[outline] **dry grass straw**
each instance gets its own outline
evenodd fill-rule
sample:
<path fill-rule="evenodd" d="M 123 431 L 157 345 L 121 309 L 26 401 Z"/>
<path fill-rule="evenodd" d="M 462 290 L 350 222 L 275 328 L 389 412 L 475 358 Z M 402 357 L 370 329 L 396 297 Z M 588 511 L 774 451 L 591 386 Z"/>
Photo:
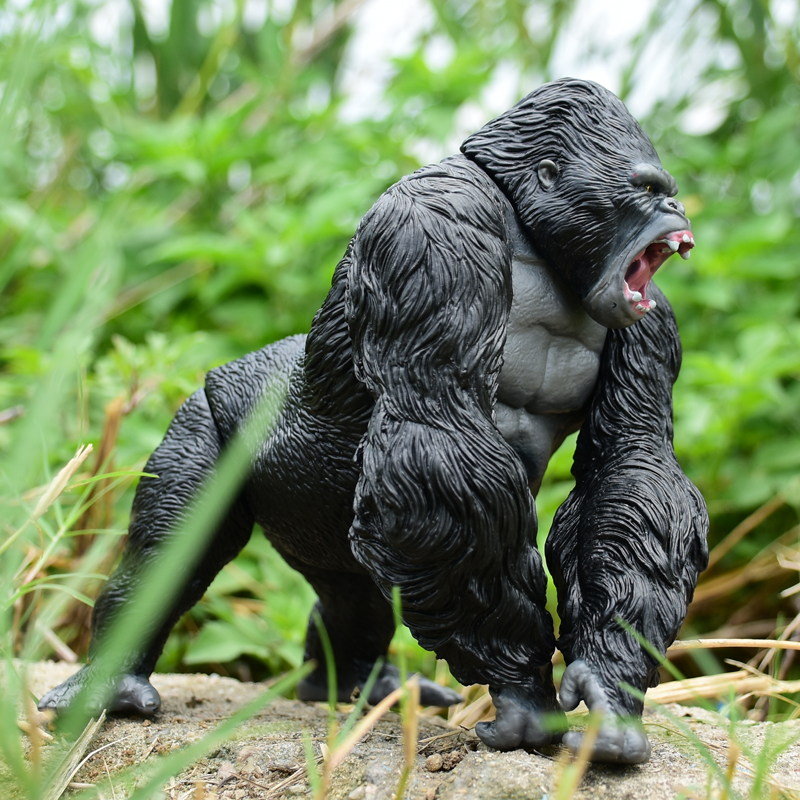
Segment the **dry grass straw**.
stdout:
<path fill-rule="evenodd" d="M 580 746 L 573 759 L 565 748 L 557 760 L 553 779 L 556 789 L 555 800 L 570 800 L 578 789 L 590 762 L 590 758 L 601 726 L 603 716 L 602 712 L 592 712 L 589 716 L 587 726 L 582 736 Z"/>
<path fill-rule="evenodd" d="M 355 747 L 372 729 L 383 716 L 399 703 L 404 693 L 408 692 L 410 698 L 409 713 L 403 715 L 403 726 L 406 761 L 404 772 L 410 772 L 413 767 L 417 752 L 417 738 L 419 699 L 419 687 L 417 678 L 412 678 L 405 684 L 397 688 L 377 704 L 360 720 L 340 743 L 319 744 L 322 754 L 322 773 L 320 777 L 320 783 L 313 796 L 315 800 L 323 800 L 328 795 L 334 770 L 341 765 Z M 293 784 L 301 777 L 291 776 Z"/>
<path fill-rule="evenodd" d="M 401 709 L 404 746 L 405 763 L 396 792 L 396 800 L 401 800 L 409 778 L 414 767 L 418 750 L 418 741 L 420 694 L 419 681 L 415 676 L 405 683 L 406 689 Z"/>
<path fill-rule="evenodd" d="M 699 698 L 709 699 L 725 697 L 734 694 L 738 697 L 745 696 L 780 696 L 800 692 L 800 681 L 779 681 L 766 674 L 757 675 L 747 669 L 739 671 L 668 682 L 648 691 L 645 701 L 658 704 L 693 702 Z"/>
<path fill-rule="evenodd" d="M 699 582 L 691 606 L 696 611 L 699 606 L 722 601 L 728 602 L 732 593 L 750 584 L 781 578 L 787 575 L 793 568 L 785 566 L 780 562 L 788 553 L 794 552 L 790 547 L 796 543 L 800 525 L 791 529 L 769 544 L 765 549 L 746 564 L 717 576 L 703 579 Z"/>
<path fill-rule="evenodd" d="M 306 766 L 301 766 L 289 776 L 273 786 L 268 792 L 266 796 L 269 800 L 276 798 L 283 797 L 289 788 L 298 784 L 307 778 L 307 770 Z M 321 756 L 315 759 L 315 766 L 322 762 Z"/>
<path fill-rule="evenodd" d="M 75 455 L 59 472 L 48 486 L 31 514 L 31 519 L 35 520 L 42 516 L 49 508 L 58 496 L 62 494 L 70 479 L 80 467 L 93 450 L 92 443 L 79 447 Z"/>
<path fill-rule="evenodd" d="M 708 570 L 712 570 L 726 554 L 748 534 L 787 502 L 782 494 L 778 493 L 731 530 L 719 544 L 714 547 L 709 556 Z"/>
<path fill-rule="evenodd" d="M 330 753 L 330 757 L 325 765 L 331 772 L 343 762 L 355 746 L 393 706 L 398 703 L 406 687 L 400 687 L 388 695 L 365 715 L 336 749 Z"/>
<path fill-rule="evenodd" d="M 455 727 L 473 728 L 479 722 L 493 718 L 495 711 L 490 694 L 486 685 L 471 687 L 465 690 L 465 702 L 451 707 L 448 716 L 448 722 Z"/>
<path fill-rule="evenodd" d="M 800 650 L 800 642 L 778 639 L 717 638 L 703 639 L 679 640 L 673 643 L 668 649 L 668 655 L 681 651 L 699 649 L 740 648 Z"/>
<path fill-rule="evenodd" d="M 25 414 L 25 407 L 21 405 L 18 405 L 0 412 L 0 425 L 8 424 L 9 423 Z"/>
<path fill-rule="evenodd" d="M 754 670 L 740 671 L 667 682 L 647 692 L 647 699 L 659 704 L 691 702 L 699 698 L 710 698 L 728 696 L 732 690 L 738 695 L 775 697 L 800 692 L 800 681 L 778 680 Z M 467 698 L 464 703 L 452 707 L 447 721 L 455 727 L 473 728 L 478 722 L 493 719 L 496 713 L 487 686 L 475 686 L 467 690 Z M 768 639 L 719 639 L 678 640 L 668 649 L 668 654 L 698 649 L 718 649 L 755 648 L 761 650 L 800 650 L 800 642 Z"/>
<path fill-rule="evenodd" d="M 135 406 L 126 402 L 123 395 L 115 398 L 106 405 L 102 435 L 91 472 L 93 478 L 99 475 L 101 470 L 111 467 L 120 427 L 124 415 Z M 82 530 L 110 527 L 113 504 L 113 495 L 106 493 L 101 502 L 91 502 L 77 523 L 76 528 Z M 83 534 L 75 538 L 75 551 L 81 555 L 87 548 L 89 541 L 93 538 L 93 534 Z M 100 492 L 108 487 L 111 479 L 106 479 L 92 485 L 86 501 L 90 501 Z"/>
<path fill-rule="evenodd" d="M 722 571 L 718 570 L 722 559 L 759 526 L 789 502 L 787 498 L 795 493 L 800 484 L 787 486 L 785 491 L 775 495 L 730 531 L 710 552 L 708 569 L 701 575 L 688 616 L 697 615 L 706 606 L 720 602 L 728 602 L 732 593 L 748 585 L 783 579 L 790 573 L 800 570 L 800 557 L 797 546 L 800 526 L 795 526 L 777 538 L 770 541 L 768 545 L 744 564 Z M 799 585 L 783 593 L 783 597 L 800 591 Z"/>
<path fill-rule="evenodd" d="M 736 770 L 737 765 L 742 755 L 741 747 L 731 738 L 728 749 L 726 772 L 726 783 L 723 784 L 720 795 L 720 800 L 728 800 L 730 792 L 728 788 L 732 783 Z"/>
<path fill-rule="evenodd" d="M 401 685 L 375 705 L 359 722 L 355 722 L 377 677 L 380 663 L 376 664 L 370 677 L 364 686 L 359 700 L 340 734 L 335 715 L 335 700 L 337 692 L 334 654 L 324 625 L 318 614 L 315 619 L 326 657 L 329 686 L 329 704 L 328 743 L 319 744 L 323 762 L 322 774 L 317 773 L 312 767 L 309 737 L 304 737 L 308 759 L 307 773 L 311 781 L 314 800 L 324 800 L 329 792 L 334 771 L 347 757 L 356 745 L 392 707 L 399 703 L 404 743 L 404 764 L 395 793 L 396 800 L 401 800 L 414 767 L 419 748 L 418 737 L 420 709 L 420 695 L 419 680 L 417 676 L 408 677 L 404 655 L 401 650 L 399 668 Z M 396 625 L 401 625 L 401 600 L 399 587 L 395 586 L 393 590 L 393 609 Z"/>
<path fill-rule="evenodd" d="M 710 757 L 714 753 L 726 759 L 724 772 L 720 772 L 719 776 L 724 778 L 719 793 L 713 793 L 711 778 L 706 793 L 701 793 L 684 788 L 680 791 L 687 797 L 699 800 L 721 800 L 730 796 L 729 788 L 737 771 L 754 781 L 760 780 L 768 786 L 769 799 L 800 800 L 800 794 L 796 788 L 783 783 L 764 772 L 763 765 L 759 768 L 745 753 L 741 745 L 732 739 L 724 745 L 698 737 L 679 724 L 667 724 L 649 720 L 645 723 L 648 728 L 658 727 L 684 738 L 696 748 L 704 748 L 707 752 L 705 757 Z M 760 793 L 754 794 L 748 796 L 753 800 L 760 800 L 764 795 Z M 672 717 L 672 722 L 677 723 L 676 719 Z"/>
<path fill-rule="evenodd" d="M 63 492 L 71 478 L 91 453 L 94 446 L 89 444 L 79 447 L 74 457 L 66 464 L 46 487 L 39 500 L 27 520 L 0 545 L 0 554 L 6 551 L 19 537 L 28 526 L 33 523 L 43 515 Z"/>
<path fill-rule="evenodd" d="M 70 748 L 63 760 L 46 785 L 42 795 L 42 800 L 59 800 L 67 789 L 73 778 L 84 764 L 99 751 L 95 751 L 87 756 L 84 755 L 96 733 L 100 730 L 105 720 L 105 712 L 103 712 L 97 720 L 90 719 L 82 733 Z"/>

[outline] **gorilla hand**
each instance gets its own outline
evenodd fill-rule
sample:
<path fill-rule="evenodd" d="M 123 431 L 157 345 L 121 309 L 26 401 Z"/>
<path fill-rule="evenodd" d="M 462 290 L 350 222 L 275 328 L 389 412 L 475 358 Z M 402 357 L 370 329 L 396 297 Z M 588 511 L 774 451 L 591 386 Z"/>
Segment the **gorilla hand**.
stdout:
<path fill-rule="evenodd" d="M 626 718 L 614 713 L 606 692 L 587 663 L 577 659 L 568 666 L 562 679 L 560 694 L 561 706 L 567 711 L 574 710 L 582 699 L 590 710 L 603 712 L 603 718 L 590 757 L 591 762 L 598 763 L 640 764 L 650 759 L 651 748 L 640 719 L 636 717 Z M 579 750 L 584 733 L 569 730 L 563 737 L 563 743 L 575 753 Z"/>
<path fill-rule="evenodd" d="M 538 697 L 534 698 L 525 688 L 516 686 L 489 687 L 497 712 L 496 719 L 491 722 L 484 722 L 476 724 L 476 733 L 485 744 L 496 749 L 506 751 L 520 748 L 533 749 L 559 742 L 566 727 L 566 717 L 556 706 Z"/>

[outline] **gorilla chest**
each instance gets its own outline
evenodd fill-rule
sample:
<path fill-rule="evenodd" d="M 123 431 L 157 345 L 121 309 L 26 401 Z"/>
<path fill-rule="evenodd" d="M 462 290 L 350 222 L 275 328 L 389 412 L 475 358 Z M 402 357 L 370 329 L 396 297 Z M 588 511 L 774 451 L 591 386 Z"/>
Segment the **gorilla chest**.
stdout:
<path fill-rule="evenodd" d="M 532 414 L 560 414 L 580 410 L 589 398 L 597 378 L 606 329 L 591 319 L 583 309 L 578 298 L 554 277 L 542 261 L 532 256 L 523 256 L 513 259 L 513 299 L 509 319 L 503 366 L 499 378 L 498 401 L 512 408 L 522 409 Z"/>
<path fill-rule="evenodd" d="M 509 319 L 503 366 L 500 374 L 495 412 L 498 429 L 525 465 L 533 489 L 537 490 L 549 458 L 568 434 L 580 426 L 584 408 L 596 383 L 606 330 L 587 315 L 576 296 L 561 283 L 535 254 L 518 247 L 513 262 L 513 299 Z"/>

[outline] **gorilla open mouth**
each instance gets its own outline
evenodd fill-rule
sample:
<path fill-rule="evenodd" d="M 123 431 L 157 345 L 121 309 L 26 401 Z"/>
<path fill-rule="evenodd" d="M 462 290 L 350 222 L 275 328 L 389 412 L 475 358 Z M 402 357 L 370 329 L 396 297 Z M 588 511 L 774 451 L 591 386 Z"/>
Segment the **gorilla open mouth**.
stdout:
<path fill-rule="evenodd" d="M 624 296 L 638 316 L 643 316 L 656 307 L 656 301 L 647 298 L 647 290 L 650 280 L 661 265 L 676 251 L 684 259 L 689 259 L 691 249 L 696 245 L 692 233 L 688 229 L 674 232 L 654 241 L 635 257 L 626 272 L 624 280 Z"/>

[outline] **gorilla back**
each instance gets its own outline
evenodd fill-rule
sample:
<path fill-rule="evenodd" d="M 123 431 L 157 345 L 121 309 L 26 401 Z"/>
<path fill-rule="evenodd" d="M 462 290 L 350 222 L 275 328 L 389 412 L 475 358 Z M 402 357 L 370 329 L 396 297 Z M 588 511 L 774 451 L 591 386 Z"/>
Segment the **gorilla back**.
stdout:
<path fill-rule="evenodd" d="M 702 498 L 677 465 L 672 448 L 671 391 L 680 365 L 680 346 L 671 308 L 650 279 L 673 252 L 687 257 L 695 243 L 674 183 L 649 141 L 618 99 L 594 83 L 566 79 L 545 85 L 466 140 L 459 155 L 415 172 L 388 189 L 360 222 L 307 337 L 292 337 L 210 372 L 205 387 L 186 401 L 145 469 L 159 477 L 141 479 L 122 561 L 95 606 L 90 661 L 78 674 L 43 697 L 39 706 L 56 708 L 108 694 L 112 710 L 155 713 L 160 701 L 148 678 L 174 623 L 203 593 L 220 568 L 240 551 L 257 521 L 283 557 L 310 580 L 334 651 L 339 699 L 347 700 L 387 651 L 394 629 L 390 593 L 400 586 L 404 620 L 420 643 L 446 660 L 461 683 L 488 683 L 497 709 L 497 720 L 477 726 L 480 738 L 496 748 L 535 747 L 560 740 L 577 749 L 581 735 L 569 731 L 552 682 L 553 625 L 545 606 L 546 578 L 536 542 L 535 494 L 551 455 L 569 433 L 580 429 L 575 467 L 577 486 L 559 513 L 548 543 L 548 560 L 559 590 L 562 647 L 568 666 L 561 686 L 561 705 L 571 709 L 581 700 L 606 714 L 591 755 L 594 761 L 643 762 L 650 754 L 640 719 L 643 704 L 623 686 L 645 691 L 657 678 L 657 663 L 628 630 L 632 628 L 663 653 L 677 634 L 706 558 L 707 517 Z M 253 444 L 251 469 L 197 566 L 180 580 L 179 600 L 153 623 L 144 648 L 130 653 L 113 686 L 93 686 L 99 644 L 231 439 L 264 395 L 278 387 L 285 400 L 270 436 Z M 327 699 L 324 653 L 316 626 L 309 623 L 305 656 L 320 665 L 297 687 L 301 700 Z M 375 703 L 400 684 L 396 668 L 384 663 L 368 700 Z M 422 702 L 443 706 L 461 700 L 455 692 L 422 680 Z"/>

